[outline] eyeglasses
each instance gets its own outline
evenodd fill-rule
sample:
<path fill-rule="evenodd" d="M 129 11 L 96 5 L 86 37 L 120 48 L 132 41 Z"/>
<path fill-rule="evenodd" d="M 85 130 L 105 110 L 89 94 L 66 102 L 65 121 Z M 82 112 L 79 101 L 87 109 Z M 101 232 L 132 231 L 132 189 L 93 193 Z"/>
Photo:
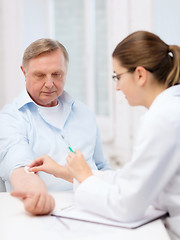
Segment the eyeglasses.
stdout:
<path fill-rule="evenodd" d="M 132 73 L 136 70 L 136 66 L 135 68 L 131 68 L 125 72 L 124 72 L 120 74 L 113 73 L 112 78 L 115 82 L 119 81 L 122 75 L 128 73 Z M 154 73 L 154 70 L 152 70 L 148 68 L 144 67 L 146 70 L 152 73 Z"/>
<path fill-rule="evenodd" d="M 116 82 L 119 81 L 122 75 L 130 72 L 128 71 L 130 70 L 127 71 L 120 74 L 113 73 L 115 74 L 112 75 L 112 79 Z"/>

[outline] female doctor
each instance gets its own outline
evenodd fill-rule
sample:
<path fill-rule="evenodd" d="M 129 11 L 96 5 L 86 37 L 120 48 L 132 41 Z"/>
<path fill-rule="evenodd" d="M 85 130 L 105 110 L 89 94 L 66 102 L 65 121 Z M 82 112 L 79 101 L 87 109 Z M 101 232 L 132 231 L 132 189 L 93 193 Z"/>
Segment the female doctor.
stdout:
<path fill-rule="evenodd" d="M 180 239 L 180 136 L 180 47 L 173 45 L 168 45 L 157 36 L 149 32 L 139 31 L 131 34 L 118 44 L 113 53 L 113 65 L 114 73 L 113 78 L 116 82 L 116 90 L 124 93 L 130 105 L 135 106 L 141 105 L 149 109 L 143 118 L 140 124 L 140 130 L 135 143 L 131 161 L 122 168 L 116 171 L 93 172 L 87 164 L 81 152 L 78 149 L 75 153 L 70 153 L 67 159 L 67 168 L 74 178 L 80 183 L 75 193 L 75 198 L 78 206 L 106 217 L 125 222 L 136 221 L 142 217 L 149 205 L 153 205 L 157 208 L 168 212 L 169 216 L 165 221 L 166 226 L 172 239 Z M 32 171 L 37 171 L 42 170 L 52 174 L 56 168 L 52 159 L 45 157 L 41 161 L 41 166 L 37 166 L 37 161 L 30 165 Z"/>

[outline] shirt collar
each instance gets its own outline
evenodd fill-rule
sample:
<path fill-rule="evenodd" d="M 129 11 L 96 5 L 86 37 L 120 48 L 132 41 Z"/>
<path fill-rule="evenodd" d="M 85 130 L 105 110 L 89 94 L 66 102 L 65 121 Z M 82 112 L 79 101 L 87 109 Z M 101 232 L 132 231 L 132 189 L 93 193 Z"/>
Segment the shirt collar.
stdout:
<path fill-rule="evenodd" d="M 180 96 L 180 84 L 176 85 L 170 87 L 166 89 L 157 96 L 153 102 L 150 107 L 151 109 L 159 100 L 160 102 L 162 98 L 168 96 L 166 95 L 171 96 L 169 95 L 174 96 Z"/>
<path fill-rule="evenodd" d="M 28 93 L 26 89 L 23 89 L 25 90 L 21 93 L 17 99 L 17 103 L 18 109 L 19 110 L 24 106 L 29 103 L 33 103 L 34 105 L 38 106 L 31 98 Z M 61 102 L 66 102 L 68 104 L 73 105 L 73 104 L 75 101 L 75 99 L 69 95 L 66 91 L 63 91 L 62 95 L 58 98 Z"/>

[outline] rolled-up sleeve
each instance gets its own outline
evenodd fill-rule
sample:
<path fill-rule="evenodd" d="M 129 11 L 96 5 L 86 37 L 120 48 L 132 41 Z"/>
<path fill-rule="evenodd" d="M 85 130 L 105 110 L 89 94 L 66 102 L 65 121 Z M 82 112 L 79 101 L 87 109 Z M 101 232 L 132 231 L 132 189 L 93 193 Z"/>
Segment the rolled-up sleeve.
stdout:
<path fill-rule="evenodd" d="M 32 155 L 33 155 L 28 143 L 28 139 L 27 138 L 25 122 L 21 121 L 21 119 L 19 116 L 17 111 L 10 110 L 10 112 L 8 108 L 8 111 L 4 110 L 0 115 L 0 174 L 4 181 L 9 181 L 9 177 L 12 171 L 16 168 L 23 166 L 25 166 L 32 161 L 33 157 Z"/>

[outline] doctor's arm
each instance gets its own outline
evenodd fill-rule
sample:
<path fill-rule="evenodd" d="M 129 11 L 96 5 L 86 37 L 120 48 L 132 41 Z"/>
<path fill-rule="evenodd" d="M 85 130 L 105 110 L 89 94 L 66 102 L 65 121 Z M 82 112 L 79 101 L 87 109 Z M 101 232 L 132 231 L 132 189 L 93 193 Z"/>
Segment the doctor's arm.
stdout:
<path fill-rule="evenodd" d="M 72 183 L 73 182 L 73 178 L 72 176 L 66 167 L 62 166 L 53 160 L 50 156 L 46 155 L 44 155 L 40 157 L 35 159 L 29 166 L 29 167 L 28 171 L 38 173 L 36 172 L 42 171 L 52 175 L 58 178 L 61 178 Z"/>
<path fill-rule="evenodd" d="M 95 176 L 89 175 L 85 169 L 80 172 L 81 166 L 77 166 L 79 161 L 79 165 L 82 165 L 82 161 L 70 152 L 70 156 L 67 159 L 67 166 L 77 180 L 81 183 L 78 187 L 75 194 L 75 198 L 77 206 L 81 206 L 81 208 L 88 210 L 103 216 L 125 222 L 135 221 L 141 218 L 149 205 L 154 203 L 154 201 L 159 195 L 177 170 L 178 165 L 176 156 L 179 152 L 175 145 L 174 132 L 168 123 L 158 122 L 156 119 L 155 123 L 141 126 L 141 132 L 138 137 L 137 141 L 135 145 L 133 155 L 131 161 L 119 171 L 102 171 L 100 176 Z M 84 178 L 83 175 L 86 171 L 86 175 Z"/>
<path fill-rule="evenodd" d="M 42 215 L 49 214 L 54 208 L 55 204 L 54 200 L 52 196 L 48 194 L 45 184 L 37 174 L 31 174 L 27 173 L 24 171 L 24 167 L 21 167 L 16 169 L 11 173 L 10 180 L 13 187 L 13 192 L 12 190 L 11 195 L 20 199 L 21 199 L 24 205 L 26 211 L 33 215 Z"/>

